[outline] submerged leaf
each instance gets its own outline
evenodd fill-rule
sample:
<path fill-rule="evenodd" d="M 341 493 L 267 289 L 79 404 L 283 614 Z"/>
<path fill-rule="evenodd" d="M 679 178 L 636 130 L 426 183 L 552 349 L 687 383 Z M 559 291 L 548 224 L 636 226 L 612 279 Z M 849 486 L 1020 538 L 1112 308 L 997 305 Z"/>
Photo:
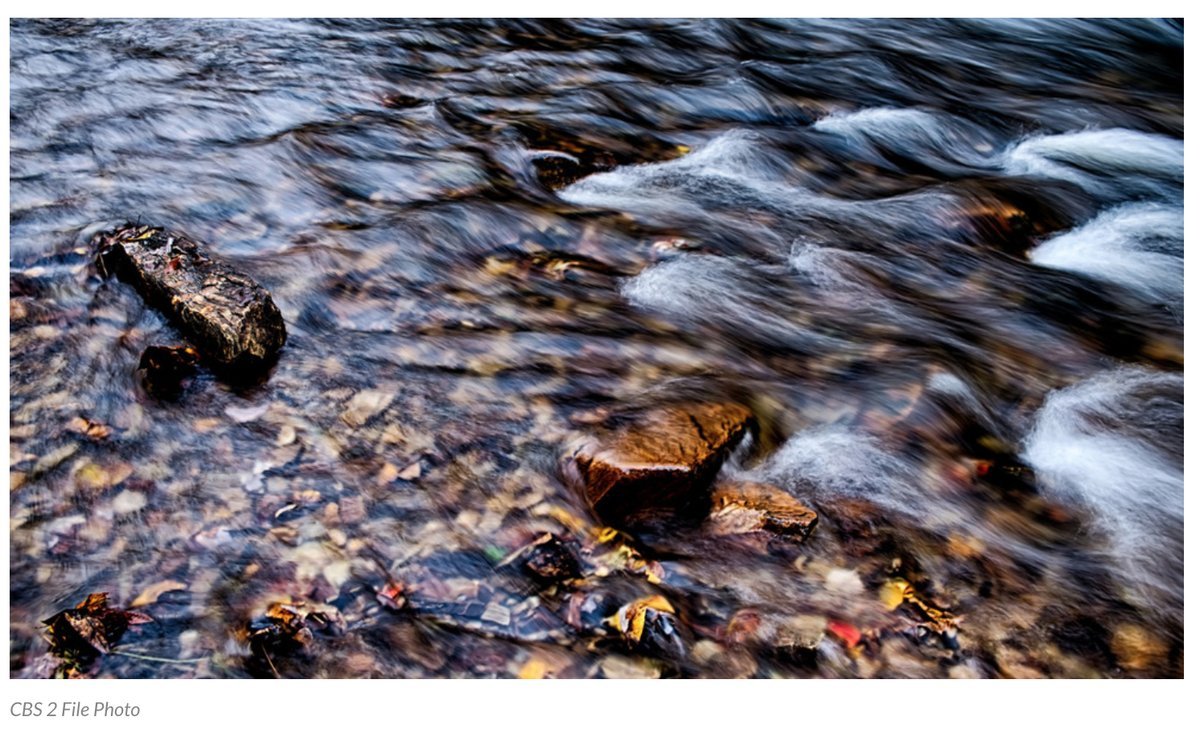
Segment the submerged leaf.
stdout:
<path fill-rule="evenodd" d="M 909 584 L 904 579 L 893 579 L 887 581 L 880 589 L 879 597 L 881 601 L 888 610 L 894 610 L 903 603 L 907 592 L 911 591 Z"/>
<path fill-rule="evenodd" d="M 100 491 L 106 490 L 121 483 L 133 473 L 133 467 L 126 463 L 117 463 L 105 466 L 93 462 L 83 465 L 75 474 L 75 480 L 78 485 L 85 488 Z"/>
<path fill-rule="evenodd" d="M 518 671 L 517 677 L 521 679 L 541 679 L 545 677 L 548 670 L 548 667 L 545 662 L 537 658 L 531 658 Z"/>
<path fill-rule="evenodd" d="M 858 628 L 851 624 L 842 621 L 830 620 L 827 625 L 828 631 L 844 643 L 848 648 L 852 648 L 860 642 L 862 638 L 862 633 Z"/>
<path fill-rule="evenodd" d="M 164 594 L 171 591 L 183 590 L 188 587 L 185 583 L 174 580 L 163 580 L 147 587 L 130 603 L 130 607 L 140 607 L 154 603 Z"/>
<path fill-rule="evenodd" d="M 659 594 L 634 601 L 622 606 L 618 611 L 606 620 L 605 624 L 619 632 L 629 645 L 637 645 L 656 653 L 682 655 L 685 651 L 676 623 L 674 608 L 666 598 Z"/>
<path fill-rule="evenodd" d="M 149 622 L 152 618 L 140 613 L 109 608 L 107 604 L 107 593 L 92 593 L 74 608 L 61 611 L 42 622 L 46 625 L 52 653 L 64 657 L 87 658 L 97 653 L 108 653 L 126 631 L 129 626 Z"/>

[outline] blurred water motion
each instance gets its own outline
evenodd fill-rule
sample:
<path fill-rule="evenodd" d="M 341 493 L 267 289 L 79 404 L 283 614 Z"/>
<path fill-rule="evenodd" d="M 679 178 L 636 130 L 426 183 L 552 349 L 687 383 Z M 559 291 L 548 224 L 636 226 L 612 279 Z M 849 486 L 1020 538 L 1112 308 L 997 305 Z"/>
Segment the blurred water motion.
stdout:
<path fill-rule="evenodd" d="M 154 618 L 122 637 L 133 655 L 106 655 L 89 671 L 102 676 L 1182 676 L 1183 26 L 1166 21 L 16 21 L 11 24 L 11 674 L 30 678 L 54 672 L 39 622 L 99 591 Z M 556 463 L 567 438 L 612 413 L 718 394 L 752 407 L 759 427 L 725 466 L 723 477 L 770 482 L 798 496 L 822 518 L 809 541 L 793 552 L 716 545 L 684 535 L 666 545 L 612 539 L 562 480 Z M 128 219 L 180 228 L 266 285 L 288 321 L 289 343 L 267 383 L 233 388 L 202 369 L 177 400 L 150 397 L 133 374 L 146 346 L 179 344 L 175 331 L 129 287 L 100 279 L 92 263 L 91 235 Z M 515 587 L 505 565 L 543 531 L 571 540 L 604 567 L 578 581 L 573 595 Z M 588 612 L 635 615 L 667 636 L 650 651 L 609 636 Z M 401 599 L 416 581 L 442 602 Z"/>

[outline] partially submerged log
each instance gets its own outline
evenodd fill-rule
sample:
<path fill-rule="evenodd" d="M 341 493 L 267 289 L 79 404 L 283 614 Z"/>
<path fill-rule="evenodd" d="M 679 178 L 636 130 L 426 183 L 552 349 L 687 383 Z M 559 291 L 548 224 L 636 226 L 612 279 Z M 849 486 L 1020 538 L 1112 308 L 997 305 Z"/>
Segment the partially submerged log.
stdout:
<path fill-rule="evenodd" d="M 581 487 L 588 503 L 606 521 L 625 524 L 638 520 L 642 514 L 671 510 L 691 503 L 707 502 L 707 490 L 728 451 L 739 442 L 751 422 L 752 415 L 748 408 L 736 403 L 701 403 L 668 406 L 643 413 L 611 432 L 585 439 L 571 450 L 563 465 L 566 477 Z"/>
<path fill-rule="evenodd" d="M 226 264 L 210 258 L 196 242 L 180 234 L 156 227 L 128 225 L 98 234 L 98 264 L 102 273 L 115 276 L 135 287 L 147 301 L 164 312 L 197 347 L 215 369 L 234 374 L 259 372 L 274 361 L 286 340 L 286 331 L 282 317 L 271 296 L 260 284 Z"/>

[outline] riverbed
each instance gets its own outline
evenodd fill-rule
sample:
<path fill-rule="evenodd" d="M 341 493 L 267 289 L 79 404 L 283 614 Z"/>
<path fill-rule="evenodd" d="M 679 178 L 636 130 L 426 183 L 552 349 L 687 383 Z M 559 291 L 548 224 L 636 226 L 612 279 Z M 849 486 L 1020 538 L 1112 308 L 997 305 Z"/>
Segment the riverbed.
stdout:
<path fill-rule="evenodd" d="M 1169 677 L 1183 673 L 1183 26 L 1166 21 L 531 21 L 17 20 L 11 24 L 10 411 L 11 675 L 22 677 Z M 807 540 L 783 545 L 680 531 L 651 540 L 599 518 L 562 470 L 574 439 L 659 406 L 716 399 L 739 403 L 755 423 L 724 463 L 719 479 L 772 484 L 820 516 Z M 289 338 L 269 376 L 247 386 L 200 368 L 176 398 L 148 393 L 136 370 L 147 346 L 181 344 L 181 333 L 134 289 L 97 271 L 93 236 L 128 221 L 178 229 L 271 291 Z M 46 640 L 44 620 L 96 593 L 151 620 L 131 627 L 111 653 L 65 668 Z M 549 588 L 512 575 L 513 559 L 545 533 L 572 546 L 581 574 Z M 662 618 L 672 638 L 650 646 L 611 617 L 629 606 Z"/>

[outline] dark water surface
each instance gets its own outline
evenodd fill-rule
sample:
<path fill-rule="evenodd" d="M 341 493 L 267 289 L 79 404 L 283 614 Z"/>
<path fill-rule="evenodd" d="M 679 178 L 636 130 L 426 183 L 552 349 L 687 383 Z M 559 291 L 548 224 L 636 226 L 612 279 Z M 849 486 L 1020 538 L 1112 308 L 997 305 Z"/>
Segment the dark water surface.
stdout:
<path fill-rule="evenodd" d="M 16 21 L 11 25 L 11 674 L 29 678 L 55 672 L 40 621 L 97 591 L 152 616 L 84 672 L 95 676 L 1182 676 L 1183 26 L 1160 21 L 704 22 Z M 769 481 L 817 510 L 822 522 L 805 545 L 781 550 L 680 540 L 664 549 L 605 532 L 558 474 L 563 444 L 607 415 L 670 399 L 723 396 L 751 406 L 760 425 L 725 468 L 725 477 Z M 202 371 L 176 402 L 151 398 L 134 377 L 141 350 L 179 337 L 130 287 L 99 278 L 88 243 L 95 232 L 133 219 L 183 230 L 265 284 L 285 315 L 290 341 L 266 383 L 237 389 Z M 513 582 L 504 558 L 545 530 L 577 542 L 592 562 L 585 579 L 547 594 Z M 666 649 L 627 643 L 602 623 L 623 603 L 656 597 L 674 610 L 676 637 Z M 301 644 L 256 651 L 247 634 L 280 601 L 316 613 Z M 399 607 L 397 583 L 427 596 Z"/>

